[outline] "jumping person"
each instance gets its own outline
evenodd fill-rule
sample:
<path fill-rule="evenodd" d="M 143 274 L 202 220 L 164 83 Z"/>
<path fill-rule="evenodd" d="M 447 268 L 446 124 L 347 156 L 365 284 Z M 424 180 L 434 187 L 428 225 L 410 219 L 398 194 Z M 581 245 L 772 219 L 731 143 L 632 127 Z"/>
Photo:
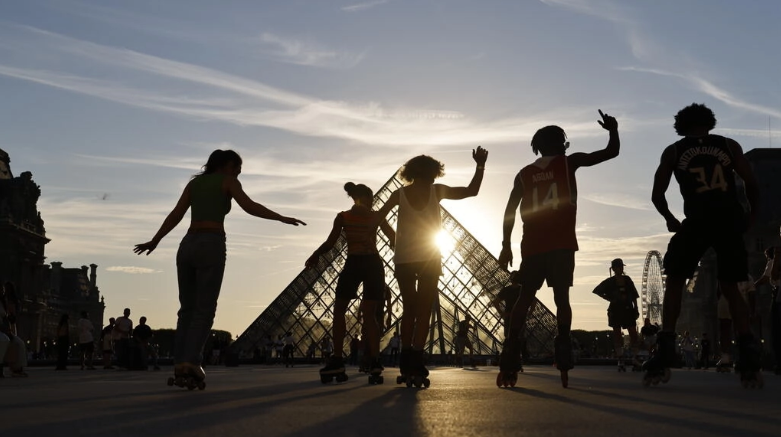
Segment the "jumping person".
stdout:
<path fill-rule="evenodd" d="M 630 337 L 633 366 L 637 367 L 639 363 L 636 359 L 638 348 L 638 336 L 636 322 L 639 317 L 639 310 L 637 302 L 639 294 L 631 278 L 623 273 L 625 265 L 620 257 L 611 261 L 611 270 L 615 275 L 603 280 L 592 292 L 610 302 L 608 309 L 608 324 L 613 330 L 614 348 L 617 360 L 619 372 L 625 372 L 624 352 L 622 330 L 627 329 Z"/>
<path fill-rule="evenodd" d="M 684 137 L 664 150 L 654 178 L 652 200 L 657 211 L 665 218 L 668 231 L 675 233 L 669 243 L 663 262 L 666 275 L 662 330 L 658 336 L 658 352 L 645 363 L 647 371 L 644 381 L 667 380 L 674 359 L 675 329 L 680 312 L 683 289 L 687 279 L 692 277 L 703 254 L 710 246 L 715 250 L 718 264 L 718 278 L 721 290 L 728 302 L 735 328 L 739 334 L 737 341 L 741 379 L 747 385 L 761 384 L 760 361 L 760 350 L 749 328 L 748 309 L 738 290 L 738 283 L 746 280 L 748 275 L 747 254 L 742 236 L 754 220 L 758 204 L 758 191 L 756 179 L 740 145 L 732 139 L 708 133 L 716 126 L 716 119 L 712 111 L 703 104 L 692 104 L 679 111 L 675 117 L 674 127 L 677 134 Z M 665 195 L 673 174 L 680 185 L 685 218 L 682 223 L 670 212 Z M 736 189 L 735 174 L 744 181 L 745 193 L 750 210 L 747 218 Z"/>
<path fill-rule="evenodd" d="M 442 257 L 435 238 L 441 229 L 440 201 L 445 199 L 458 200 L 478 195 L 482 181 L 488 152 L 480 146 L 471 152 L 477 168 L 468 187 L 453 187 L 433 182 L 444 174 L 444 165 L 430 156 L 420 155 L 407 161 L 398 175 L 408 184 L 394 191 L 377 214 L 383 219 L 394 207 L 398 206 L 397 236 L 394 256 L 395 274 L 402 299 L 403 309 L 401 320 L 401 338 L 402 348 L 399 359 L 399 366 L 402 379 L 409 378 L 416 379 L 416 385 L 427 384 L 428 370 L 424 366 L 423 350 L 428 333 L 432 307 L 438 292 L 437 284 L 442 273 Z"/>
<path fill-rule="evenodd" d="M 226 255 L 226 238 L 223 222 L 231 207 L 231 200 L 235 199 L 241 208 L 249 214 L 261 218 L 297 226 L 305 223 L 295 218 L 283 216 L 253 201 L 244 191 L 238 177 L 241 172 L 242 158 L 233 150 L 215 150 L 210 156 L 201 173 L 193 177 L 184 189 L 179 200 L 151 241 L 136 245 L 133 251 L 138 254 L 151 253 L 165 236 L 180 223 L 188 209 L 192 208 L 190 226 L 178 249 L 177 258 L 177 270 L 180 306 L 175 337 L 174 372 L 180 382 L 189 378 L 202 381 L 206 375 L 201 367 L 204 346 L 209 336 L 214 318 L 225 267 Z"/>
<path fill-rule="evenodd" d="M 575 231 L 577 204 L 577 189 L 575 173 L 579 168 L 592 166 L 617 157 L 620 150 L 618 123 L 614 117 L 600 112 L 600 126 L 609 132 L 608 144 L 604 149 L 589 153 L 566 154 L 569 143 L 563 129 L 557 126 L 546 126 L 537 131 L 532 139 L 531 146 L 535 154 L 541 153 L 542 157 L 522 169 L 515 178 L 513 188 L 506 206 L 503 223 L 503 240 L 499 263 L 504 268 L 512 264 L 511 236 L 515 221 L 516 210 L 520 207 L 520 214 L 523 221 L 523 235 L 521 243 L 522 262 L 520 268 L 522 291 L 515 317 L 519 318 L 520 326 L 524 326 L 529 309 L 537 292 L 545 282 L 552 288 L 557 309 L 558 334 L 554 342 L 556 363 L 561 373 L 562 386 L 568 387 L 568 372 L 573 366 L 570 332 L 572 320 L 572 313 L 569 300 L 569 289 L 573 284 L 574 254 L 578 247 Z"/>
<path fill-rule="evenodd" d="M 365 318 L 363 325 L 368 352 L 371 358 L 370 371 L 375 376 L 380 375 L 384 369 L 379 358 L 380 342 L 380 321 L 374 317 L 385 298 L 386 290 L 384 264 L 377 248 L 376 240 L 378 226 L 394 246 L 395 233 L 388 223 L 372 210 L 373 200 L 373 192 L 368 186 L 349 182 L 343 186 L 348 196 L 352 198 L 354 203 L 351 209 L 337 214 L 331 231 L 325 242 L 308 258 L 305 264 L 308 268 L 316 267 L 320 257 L 331 250 L 343 232 L 347 243 L 347 258 L 344 268 L 339 277 L 335 293 L 333 327 L 334 353 L 332 357 L 320 371 L 321 381 L 326 382 L 335 376 L 339 382 L 346 379 L 343 357 L 344 340 L 346 328 L 345 314 L 351 300 L 356 299 L 359 286 L 363 283 L 363 296 L 360 309 Z"/>

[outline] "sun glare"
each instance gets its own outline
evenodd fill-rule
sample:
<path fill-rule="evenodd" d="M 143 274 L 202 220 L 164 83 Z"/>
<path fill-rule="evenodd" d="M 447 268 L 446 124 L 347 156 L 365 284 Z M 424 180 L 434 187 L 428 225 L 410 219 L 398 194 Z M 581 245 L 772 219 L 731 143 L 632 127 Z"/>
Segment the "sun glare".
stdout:
<path fill-rule="evenodd" d="M 435 237 L 437 245 L 442 253 L 443 257 L 448 256 L 454 250 L 455 246 L 455 241 L 453 237 L 449 233 L 442 229 Z"/>

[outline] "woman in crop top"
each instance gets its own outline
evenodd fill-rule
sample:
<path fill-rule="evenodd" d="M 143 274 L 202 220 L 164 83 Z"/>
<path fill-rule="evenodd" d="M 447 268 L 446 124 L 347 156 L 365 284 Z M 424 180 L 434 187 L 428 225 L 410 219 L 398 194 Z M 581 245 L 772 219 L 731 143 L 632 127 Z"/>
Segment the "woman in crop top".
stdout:
<path fill-rule="evenodd" d="M 306 260 L 305 267 L 312 268 L 318 265 L 320 257 L 330 251 L 344 231 L 347 248 L 347 259 L 338 280 L 335 292 L 333 327 L 334 354 L 321 371 L 321 376 L 344 373 L 343 346 L 346 328 L 345 314 L 350 301 L 357 298 L 358 287 L 363 283 L 363 296 L 361 304 L 361 312 L 364 317 L 365 338 L 372 368 L 376 374 L 383 370 L 379 358 L 380 339 L 379 326 L 380 320 L 375 320 L 374 316 L 385 295 L 385 277 L 384 264 L 376 246 L 377 228 L 381 228 L 393 247 L 395 240 L 395 232 L 385 220 L 377 217 L 378 212 L 372 211 L 373 191 L 365 185 L 349 182 L 344 185 L 344 189 L 354 202 L 351 209 L 337 214 L 327 240 Z"/>
<path fill-rule="evenodd" d="M 204 375 L 201 365 L 203 348 L 213 323 L 226 261 L 226 241 L 223 223 L 226 214 L 230 211 L 231 199 L 236 200 L 240 207 L 250 215 L 297 226 L 305 223 L 297 219 L 283 216 L 253 201 L 244 191 L 238 177 L 241 172 L 242 158 L 233 150 L 215 150 L 210 156 L 201 173 L 193 177 L 184 190 L 178 202 L 151 241 L 135 246 L 134 252 L 140 254 L 153 252 L 161 240 L 180 223 L 188 209 L 192 210 L 190 228 L 180 244 L 176 259 L 179 290 L 180 309 L 178 315 L 174 354 L 175 374 L 182 375 L 189 374 L 202 379 Z"/>
<path fill-rule="evenodd" d="M 439 202 L 444 199 L 458 200 L 478 195 L 483 177 L 484 167 L 489 152 L 479 147 L 472 151 L 472 156 L 477 165 L 474 175 L 468 187 L 452 187 L 441 184 L 434 184 L 435 179 L 444 175 L 444 165 L 432 157 L 421 155 L 411 159 L 401 168 L 399 176 L 409 184 L 392 193 L 378 214 L 383 219 L 394 207 L 399 206 L 396 236 L 396 245 L 394 258 L 395 272 L 403 302 L 403 312 L 401 324 L 402 351 L 399 359 L 400 371 L 404 375 L 409 365 L 409 371 L 417 371 L 416 367 L 422 367 L 422 353 L 429 330 L 429 322 L 432 306 L 438 291 L 437 285 L 442 272 L 440 251 L 436 241 L 441 225 Z M 422 368 L 423 374 L 428 373 Z"/>

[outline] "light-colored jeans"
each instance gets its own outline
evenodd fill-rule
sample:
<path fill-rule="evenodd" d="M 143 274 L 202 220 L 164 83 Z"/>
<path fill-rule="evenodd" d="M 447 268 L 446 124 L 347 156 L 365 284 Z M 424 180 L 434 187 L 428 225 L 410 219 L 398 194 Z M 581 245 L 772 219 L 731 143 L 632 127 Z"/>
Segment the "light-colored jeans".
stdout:
<path fill-rule="evenodd" d="M 214 233 L 189 233 L 182 239 L 177 255 L 177 267 L 180 307 L 175 338 L 174 353 L 174 364 L 186 362 L 201 365 L 203 358 L 203 348 L 209 336 L 215 314 L 225 267 L 226 255 L 226 240 L 224 234 Z"/>

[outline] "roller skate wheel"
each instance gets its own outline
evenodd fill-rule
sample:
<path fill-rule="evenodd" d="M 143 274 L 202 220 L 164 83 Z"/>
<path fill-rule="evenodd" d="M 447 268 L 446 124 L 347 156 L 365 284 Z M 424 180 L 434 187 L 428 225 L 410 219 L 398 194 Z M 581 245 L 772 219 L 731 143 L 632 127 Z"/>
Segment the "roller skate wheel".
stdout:
<path fill-rule="evenodd" d="M 384 377 L 382 376 L 377 376 L 376 378 L 377 384 L 384 384 Z"/>
<path fill-rule="evenodd" d="M 501 371 L 497 374 L 496 383 L 497 387 L 502 387 L 503 385 L 503 376 Z"/>
<path fill-rule="evenodd" d="M 423 385 L 426 389 L 427 388 L 430 386 L 430 380 L 427 378 L 426 377 L 423 381 Z"/>
<path fill-rule="evenodd" d="M 336 375 L 336 382 L 346 382 L 349 378 L 347 374 L 345 373 L 340 374 Z"/>
<path fill-rule="evenodd" d="M 198 389 L 200 390 L 204 390 L 206 386 L 205 382 L 203 381 L 202 381 L 198 383 Z"/>
<path fill-rule="evenodd" d="M 397 376 L 396 378 L 396 382 L 397 384 L 401 384 L 404 383 L 404 378 L 401 376 Z"/>
<path fill-rule="evenodd" d="M 408 388 L 412 387 L 413 384 L 412 379 L 408 378 L 407 377 L 406 383 L 406 387 Z"/>

